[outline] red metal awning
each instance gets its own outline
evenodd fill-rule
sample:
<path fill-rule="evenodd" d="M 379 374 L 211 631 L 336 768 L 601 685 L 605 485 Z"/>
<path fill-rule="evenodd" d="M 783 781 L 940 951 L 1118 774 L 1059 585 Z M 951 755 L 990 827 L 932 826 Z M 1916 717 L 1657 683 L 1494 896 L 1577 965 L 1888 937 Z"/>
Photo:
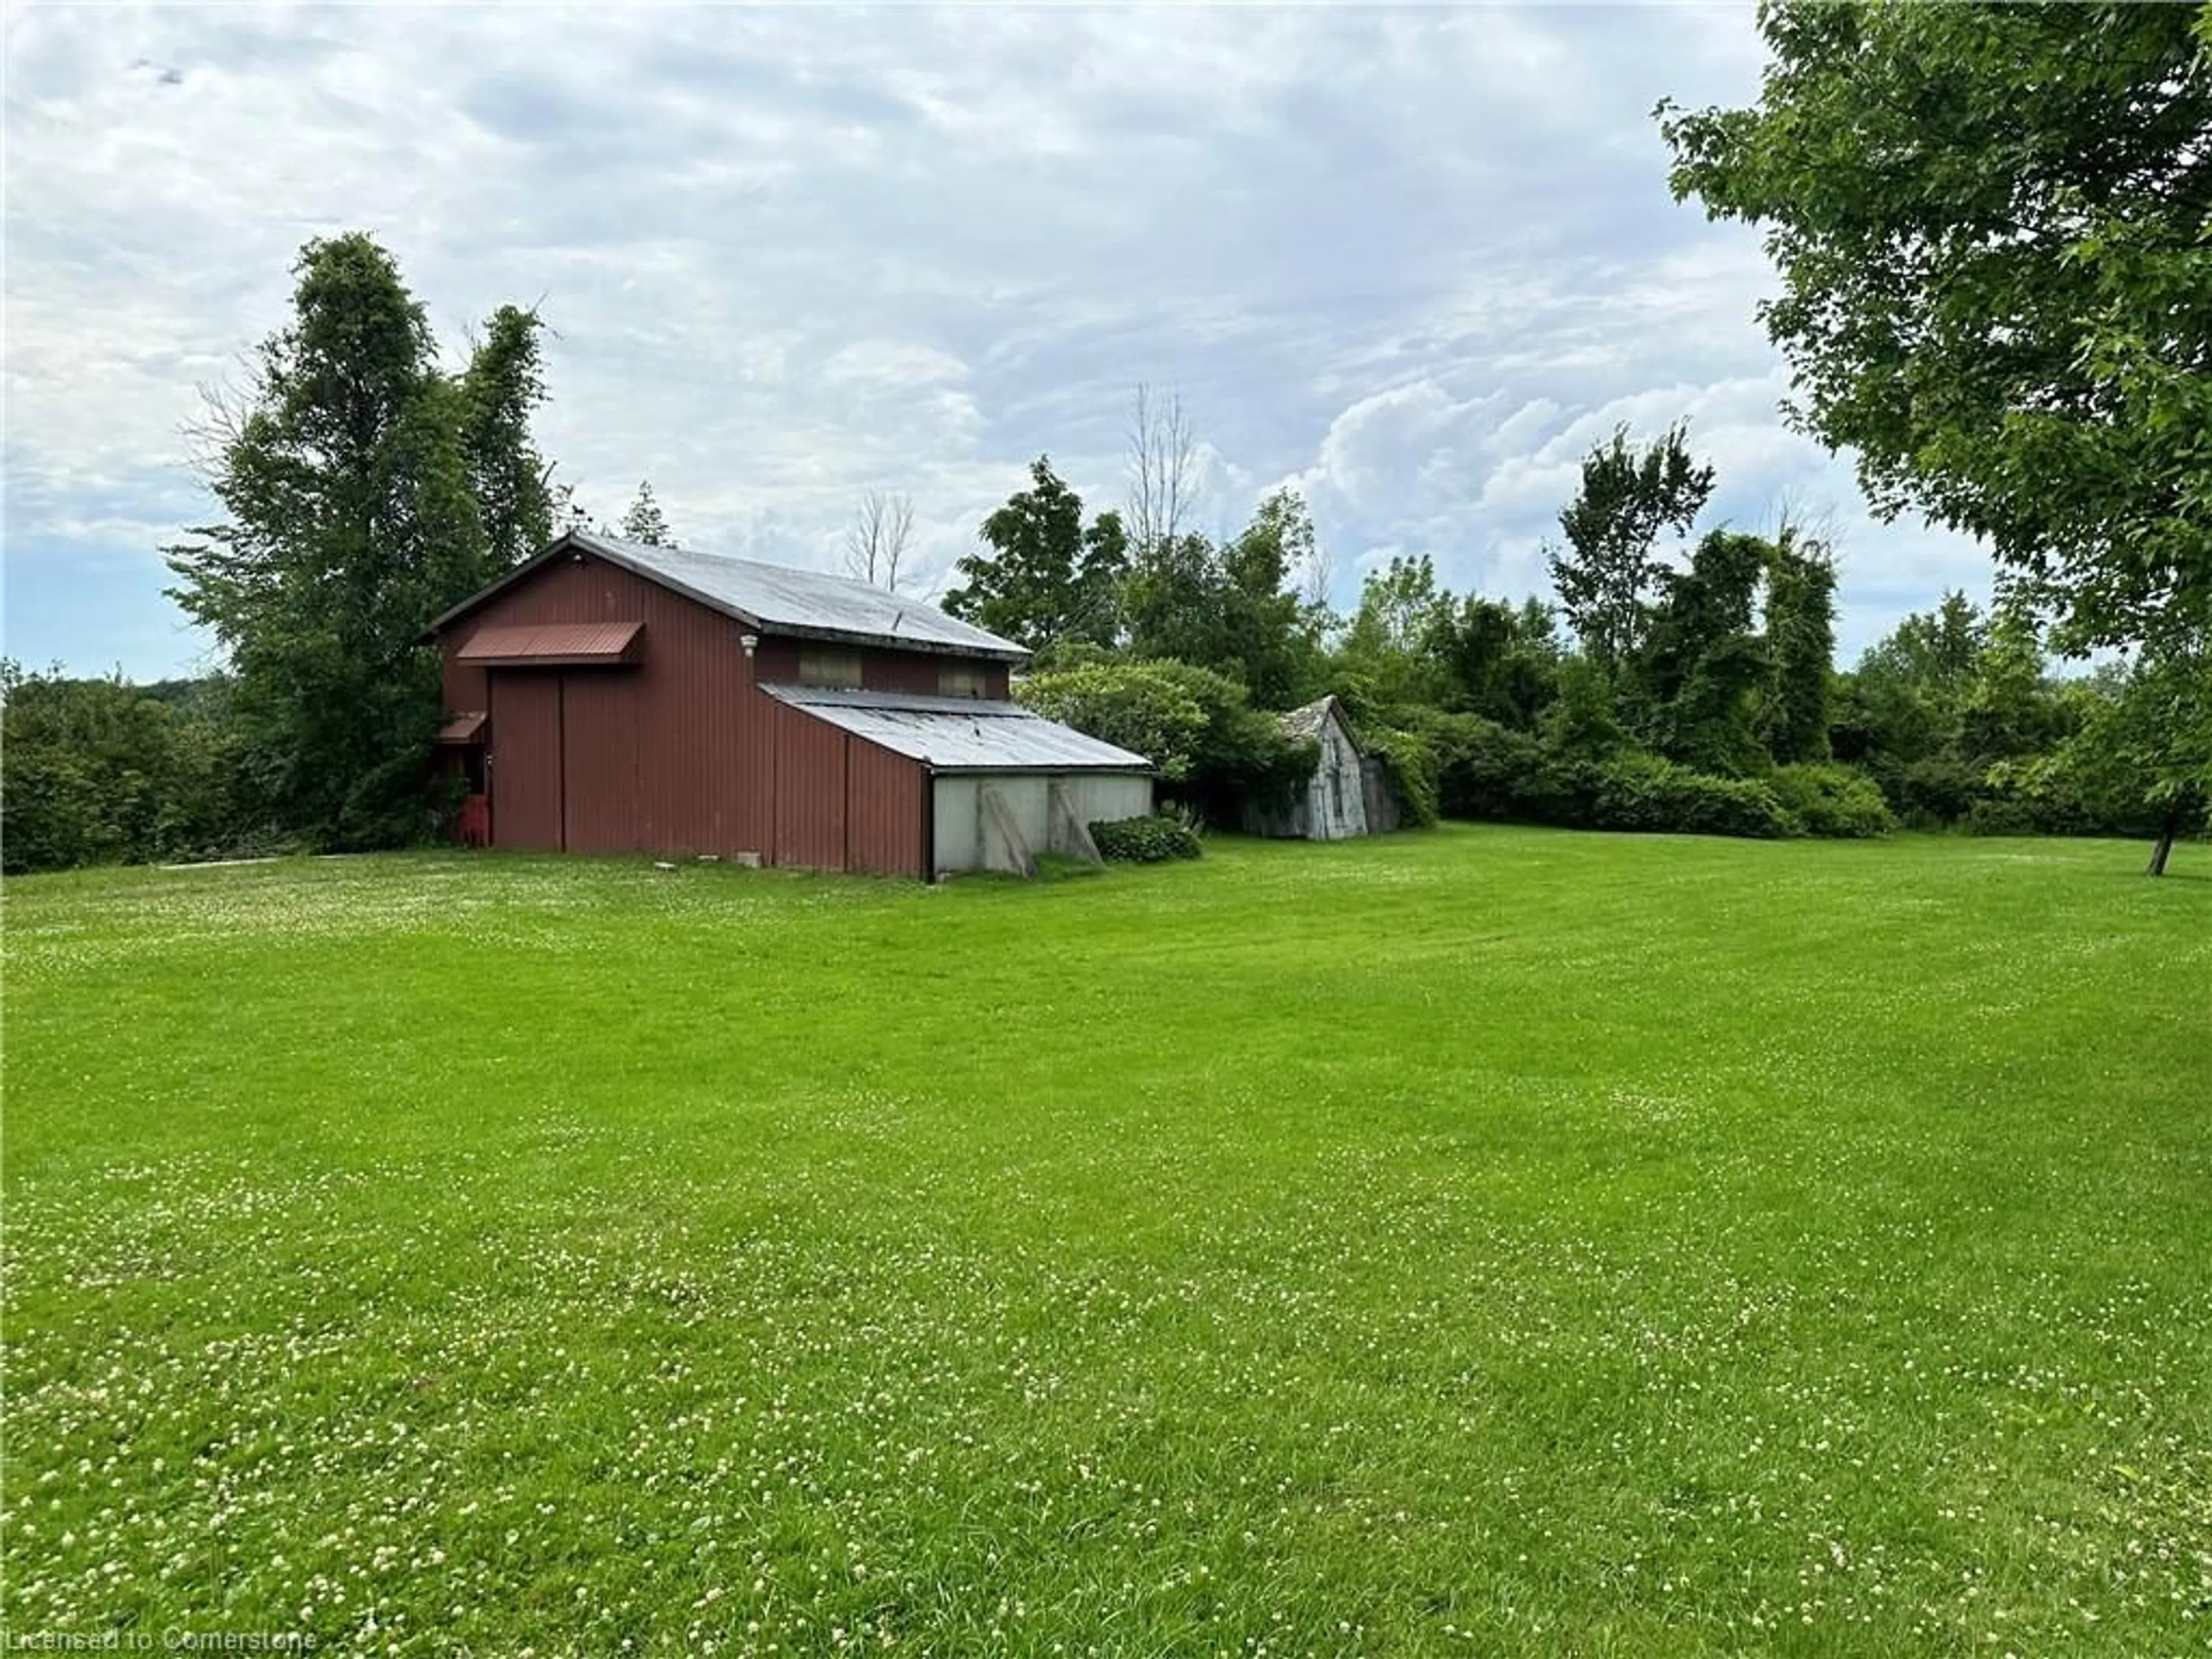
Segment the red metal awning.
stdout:
<path fill-rule="evenodd" d="M 643 624 L 641 621 L 592 623 L 559 623 L 493 626 L 478 629 L 456 653 L 457 661 L 483 666 L 554 666 L 611 665 L 634 662 L 641 655 Z"/>
<path fill-rule="evenodd" d="M 442 744 L 471 744 L 481 743 L 488 715 L 483 712 L 467 712 L 455 714 L 444 724 L 438 732 L 436 741 Z"/>

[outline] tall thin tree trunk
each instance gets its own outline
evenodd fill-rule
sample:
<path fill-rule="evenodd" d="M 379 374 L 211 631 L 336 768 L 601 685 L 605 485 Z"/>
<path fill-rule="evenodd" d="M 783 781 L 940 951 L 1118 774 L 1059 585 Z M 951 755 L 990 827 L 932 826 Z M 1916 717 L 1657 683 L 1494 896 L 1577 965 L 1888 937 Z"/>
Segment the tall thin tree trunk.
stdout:
<path fill-rule="evenodd" d="M 2181 815 L 2179 807 L 2169 808 L 2166 815 L 2147 870 L 2147 874 L 2153 877 L 2163 877 L 2176 838 Z"/>

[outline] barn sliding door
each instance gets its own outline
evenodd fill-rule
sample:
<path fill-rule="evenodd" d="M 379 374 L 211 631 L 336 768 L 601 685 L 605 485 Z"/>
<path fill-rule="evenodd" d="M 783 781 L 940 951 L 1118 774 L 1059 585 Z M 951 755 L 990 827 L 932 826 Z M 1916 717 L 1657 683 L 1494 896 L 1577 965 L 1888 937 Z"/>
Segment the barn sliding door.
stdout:
<path fill-rule="evenodd" d="M 600 669 L 562 674 L 561 708 L 563 847 L 571 852 L 617 853 L 636 851 L 642 846 L 637 745 L 637 698 L 634 675 Z"/>

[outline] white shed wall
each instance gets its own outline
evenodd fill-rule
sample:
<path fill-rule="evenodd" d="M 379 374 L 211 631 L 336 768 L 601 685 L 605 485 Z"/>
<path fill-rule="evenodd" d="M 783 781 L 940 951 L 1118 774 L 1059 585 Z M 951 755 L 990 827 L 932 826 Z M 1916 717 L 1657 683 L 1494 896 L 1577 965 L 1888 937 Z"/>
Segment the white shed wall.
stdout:
<path fill-rule="evenodd" d="M 1153 780 L 1145 774 L 1059 774 L 940 775 L 933 781 L 934 858 L 938 874 L 984 868 L 981 793 L 987 787 L 999 793 L 1018 830 L 1034 854 L 1051 850 L 1050 788 L 1056 784 L 1065 790 L 1079 821 L 1084 823 L 1147 815 L 1153 808 Z"/>
<path fill-rule="evenodd" d="M 1081 774 L 1064 775 L 1060 781 L 1079 821 L 1085 824 L 1148 816 L 1154 811 L 1154 780 L 1143 775 Z"/>
<path fill-rule="evenodd" d="M 981 867 L 981 848 L 979 780 L 972 776 L 938 776 L 933 781 L 934 861 L 937 872 L 971 870 Z"/>
<path fill-rule="evenodd" d="M 1367 834 L 1361 758 L 1334 709 L 1318 733 L 1320 759 L 1308 789 L 1306 833 L 1309 838 L 1330 841 Z"/>

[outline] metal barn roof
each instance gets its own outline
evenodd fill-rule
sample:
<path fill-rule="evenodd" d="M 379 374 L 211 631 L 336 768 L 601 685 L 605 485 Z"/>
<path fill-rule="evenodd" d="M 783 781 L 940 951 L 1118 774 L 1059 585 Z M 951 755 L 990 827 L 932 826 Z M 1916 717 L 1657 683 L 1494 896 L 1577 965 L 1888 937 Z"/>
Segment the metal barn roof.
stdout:
<path fill-rule="evenodd" d="M 930 605 L 854 580 L 820 572 L 670 547 L 647 545 L 584 532 L 569 532 L 538 555 L 435 620 L 430 631 L 441 629 L 540 565 L 566 552 L 598 556 L 766 632 L 1018 662 L 1030 654 L 1021 646 L 951 617 Z"/>
<path fill-rule="evenodd" d="M 945 771 L 1153 771 L 1150 760 L 1042 717 L 1017 703 L 902 693 L 765 684 L 761 689 L 779 701 L 884 748 Z"/>

